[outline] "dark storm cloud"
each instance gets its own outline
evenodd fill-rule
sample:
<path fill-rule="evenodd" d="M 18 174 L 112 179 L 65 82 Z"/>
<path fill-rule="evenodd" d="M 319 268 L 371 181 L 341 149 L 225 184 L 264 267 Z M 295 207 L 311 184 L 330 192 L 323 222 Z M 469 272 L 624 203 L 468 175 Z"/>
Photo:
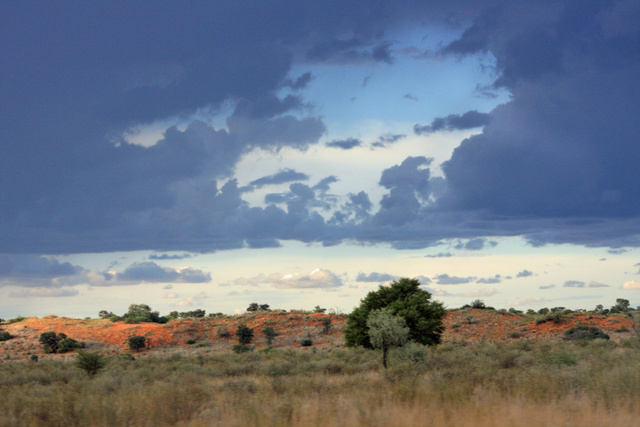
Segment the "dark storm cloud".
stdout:
<path fill-rule="evenodd" d="M 359 146 L 363 143 L 359 139 L 355 138 L 348 138 L 343 140 L 332 140 L 326 144 L 327 147 L 338 148 L 348 150 Z"/>
<path fill-rule="evenodd" d="M 190 268 L 186 268 L 178 270 L 167 267 L 162 267 L 152 262 L 136 263 L 126 268 L 123 272 L 119 272 L 112 275 L 112 278 L 117 281 L 161 282 L 196 283 L 211 282 L 211 275 L 200 270 Z"/>
<path fill-rule="evenodd" d="M 61 263 L 55 259 L 43 256 L 33 255 L 18 255 L 0 254 L 0 279 L 5 278 L 19 278 L 17 277 L 32 278 L 38 277 L 45 278 L 50 278 L 62 276 L 72 276 L 83 270 L 67 262 Z"/>
<path fill-rule="evenodd" d="M 475 238 L 464 242 L 460 242 L 455 245 L 455 249 L 477 250 L 481 250 L 487 245 L 493 247 L 497 246 L 497 242 L 491 241 L 486 240 L 488 239 L 480 238 Z"/>
<path fill-rule="evenodd" d="M 634 142 L 640 131 L 640 123 L 633 118 L 640 110 L 640 100 L 633 76 L 640 73 L 640 26 L 625 26 L 625 30 L 608 36 L 604 16 L 616 21 L 622 19 L 618 11 L 628 7 L 628 3 L 588 1 L 578 4 L 573 2 L 555 3 L 533 2 L 539 7 L 533 14 L 534 3 L 521 8 L 507 2 L 493 13 L 480 15 L 459 40 L 444 48 L 442 54 L 464 54 L 488 50 L 496 57 L 499 76 L 495 84 L 511 91 L 512 100 L 490 112 L 491 119 L 482 133 L 464 141 L 444 167 L 449 190 L 448 199 L 441 201 L 451 208 L 500 215 L 521 233 L 532 221 L 545 220 L 547 229 L 530 234 L 530 244 L 575 243 L 591 246 L 638 246 L 638 218 L 640 211 L 640 177 L 634 170 L 640 159 L 640 150 Z M 506 222 L 498 220 L 496 226 L 507 226 Z M 595 235 L 591 222 L 598 228 Z M 510 27 L 517 20 L 519 26 Z"/>
<path fill-rule="evenodd" d="M 389 134 L 387 135 L 383 135 L 378 138 L 378 140 L 372 143 L 372 147 L 378 148 L 379 147 L 385 147 L 390 145 L 400 140 L 405 137 L 407 136 L 403 134 Z"/>
<path fill-rule="evenodd" d="M 15 1 L 0 14 L 0 115 L 6 124 L 0 137 L 0 250 L 4 253 L 67 253 L 143 249 L 202 252 L 243 247 L 274 247 L 282 238 L 331 245 L 344 240 L 390 244 L 396 248 L 426 248 L 447 239 L 473 241 L 500 236 L 521 236 L 534 246 L 569 243 L 617 249 L 640 245 L 640 150 L 638 146 L 640 102 L 640 34 L 638 2 L 626 1 L 436 2 L 320 2 L 309 4 L 282 0 L 278 2 L 205 2 L 185 6 L 163 1 L 108 4 L 58 2 L 54 5 Z M 249 207 L 232 175 L 241 156 L 256 148 L 277 152 L 285 147 L 305 150 L 326 134 L 326 125 L 300 91 L 313 79 L 309 73 L 291 77 L 292 65 L 325 62 L 394 67 L 395 46 L 389 35 L 394 29 L 437 23 L 457 28 L 461 37 L 444 45 L 438 55 L 459 57 L 489 53 L 495 58 L 493 89 L 508 90 L 511 100 L 488 113 L 451 114 L 417 127 L 416 133 L 484 126 L 482 132 L 462 142 L 442 168 L 446 178 L 431 177 L 430 160 L 417 154 L 383 171 L 379 183 L 386 191 L 377 209 L 364 192 L 332 200 L 323 188 L 295 184 L 284 194 L 267 196 L 265 207 Z M 123 132 L 169 118 L 189 119 L 195 112 L 214 114 L 229 102 L 234 109 L 223 130 L 194 120 L 184 128 L 170 127 L 155 145 L 144 147 L 125 142 Z M 296 95 L 276 95 L 284 87 Z"/>
<path fill-rule="evenodd" d="M 491 119 L 491 115 L 486 113 L 479 113 L 478 111 L 473 110 L 460 115 L 453 114 L 446 117 L 441 117 L 434 119 L 430 125 L 420 125 L 416 124 L 413 129 L 415 133 L 419 135 L 424 134 L 428 134 L 440 131 L 446 131 L 472 129 L 487 125 Z"/>
<path fill-rule="evenodd" d="M 166 254 L 153 254 L 149 255 L 149 259 L 154 260 L 178 260 L 190 258 L 193 256 L 190 254 L 185 254 L 187 253 L 183 254 L 178 254 L 174 255 Z"/>
<path fill-rule="evenodd" d="M 285 80 L 284 86 L 287 86 L 295 90 L 299 90 L 303 89 L 313 80 L 314 76 L 309 72 L 307 72 L 302 75 L 294 80 L 288 79 Z"/>
<path fill-rule="evenodd" d="M 424 203 L 428 201 L 430 182 L 430 171 L 428 167 L 433 160 L 420 156 L 418 157 L 408 157 L 400 165 L 396 165 L 383 171 L 379 183 L 383 187 L 389 190 L 389 193 L 384 195 L 380 203 L 380 208 L 373 221 L 384 226 L 388 225 L 399 226 L 413 221 L 419 217 Z"/>
<path fill-rule="evenodd" d="M 251 182 L 250 185 L 257 188 L 260 188 L 266 185 L 271 185 L 280 184 L 298 181 L 304 181 L 309 179 L 308 175 L 287 168 L 280 171 L 272 175 L 266 176 L 258 179 Z"/>
<path fill-rule="evenodd" d="M 346 40 L 338 39 L 330 40 L 313 46 L 307 53 L 307 59 L 312 62 L 329 62 L 355 64 L 370 62 L 380 62 L 392 64 L 394 60 L 391 49 L 392 43 L 388 41 L 383 41 L 372 47 L 369 47 L 369 39 L 351 38 Z"/>

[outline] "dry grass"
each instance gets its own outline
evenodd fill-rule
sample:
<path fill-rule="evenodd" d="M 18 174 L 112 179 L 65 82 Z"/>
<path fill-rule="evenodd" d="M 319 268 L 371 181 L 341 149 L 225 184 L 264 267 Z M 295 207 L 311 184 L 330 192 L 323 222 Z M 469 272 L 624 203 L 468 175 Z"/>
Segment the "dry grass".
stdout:
<path fill-rule="evenodd" d="M 39 362 L 16 361 L 0 365 L 0 426 L 157 426 L 168 425 L 191 426 L 419 426 L 427 425 L 442 426 L 566 426 L 637 425 L 640 417 L 640 345 L 636 338 L 620 342 L 602 341 L 580 344 L 571 342 L 533 343 L 525 340 L 468 346 L 450 344 L 427 350 L 423 361 L 411 362 L 399 351 L 392 355 L 388 372 L 381 369 L 380 352 L 357 349 L 327 349 L 323 351 L 279 350 L 238 355 L 216 353 L 207 348 L 189 349 L 189 353 L 156 354 L 133 362 L 112 356 L 107 369 L 91 380 L 69 361 L 45 358 Z"/>

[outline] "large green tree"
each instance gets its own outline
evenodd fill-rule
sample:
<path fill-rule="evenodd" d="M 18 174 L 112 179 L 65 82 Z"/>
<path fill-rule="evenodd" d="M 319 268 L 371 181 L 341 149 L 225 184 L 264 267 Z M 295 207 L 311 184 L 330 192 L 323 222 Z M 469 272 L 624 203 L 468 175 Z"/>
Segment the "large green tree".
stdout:
<path fill-rule="evenodd" d="M 427 345 L 435 345 L 441 343 L 441 335 L 444 330 L 443 318 L 447 312 L 440 301 L 432 301 L 430 293 L 420 288 L 418 279 L 402 278 L 397 281 L 392 282 L 390 286 L 380 286 L 377 291 L 372 291 L 362 300 L 360 305 L 348 317 L 345 332 L 346 345 L 351 347 L 360 346 L 367 348 L 373 348 L 368 330 L 367 320 L 372 310 L 387 308 L 396 316 L 403 317 L 409 330 L 408 340 Z"/>

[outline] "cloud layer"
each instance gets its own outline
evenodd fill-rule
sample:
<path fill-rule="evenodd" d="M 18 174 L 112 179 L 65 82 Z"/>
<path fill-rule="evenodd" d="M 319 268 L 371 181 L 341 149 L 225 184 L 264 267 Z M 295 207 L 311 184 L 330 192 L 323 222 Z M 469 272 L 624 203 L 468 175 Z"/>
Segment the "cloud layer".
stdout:
<path fill-rule="evenodd" d="M 0 137 L 3 151 L 0 161 L 0 253 L 49 254 L 135 250 L 206 252 L 243 247 L 277 247 L 282 239 L 331 245 L 341 242 L 387 243 L 398 249 L 430 247 L 449 239 L 465 240 L 464 250 L 480 250 L 492 242 L 488 237 L 523 236 L 534 246 L 561 243 L 618 248 L 640 245 L 640 146 L 640 91 L 636 78 L 640 73 L 640 7 L 636 1 L 533 1 L 525 4 L 485 1 L 372 4 L 362 1 L 304 3 L 295 2 L 203 3 L 184 8 L 163 0 L 151 3 L 34 5 L 22 1 L 5 10 L 1 19 L 5 37 L 0 38 L 0 114 L 8 124 Z M 511 100 L 489 112 L 465 109 L 425 120 L 413 130 L 424 137 L 436 132 L 478 128 L 479 133 L 463 141 L 443 167 L 444 177 L 432 175 L 433 162 L 428 153 L 415 153 L 381 171 L 377 185 L 384 193 L 379 204 L 361 189 L 337 196 L 327 192 L 340 176 L 307 186 L 308 172 L 286 168 L 240 187 L 234 174 L 240 158 L 252 151 L 309 150 L 327 133 L 327 125 L 304 92 L 315 76 L 308 72 L 292 75 L 295 66 L 315 64 L 394 67 L 406 50 L 396 49 L 393 34 L 396 29 L 422 26 L 428 30 L 441 27 L 459 35 L 417 59 L 489 55 L 495 59 L 495 83 L 482 91 L 507 90 Z M 77 274 L 73 267 L 37 257 L 20 271 L 8 257 L 0 265 L 0 274 Z M 207 279 L 196 272 L 168 272 L 150 265 L 139 265 L 120 273 L 121 277 L 172 278 L 185 281 Z M 130 143 L 125 135 L 148 125 L 183 120 L 184 126 L 167 125 L 160 139 L 147 146 Z M 263 205 L 253 207 L 243 197 L 247 192 L 276 184 L 290 184 L 287 192 L 267 195 Z M 340 154 L 363 149 L 356 135 L 328 142 Z M 231 108 L 223 127 L 196 118 L 219 113 L 226 106 Z M 372 145 L 385 150 L 403 135 L 388 135 Z M 325 276 L 323 283 L 338 283 Z"/>

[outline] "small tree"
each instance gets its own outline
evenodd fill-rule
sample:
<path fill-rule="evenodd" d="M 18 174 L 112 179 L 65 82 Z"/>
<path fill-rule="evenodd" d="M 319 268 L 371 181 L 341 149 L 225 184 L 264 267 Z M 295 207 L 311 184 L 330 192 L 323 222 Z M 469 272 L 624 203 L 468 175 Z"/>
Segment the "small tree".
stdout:
<path fill-rule="evenodd" d="M 43 345 L 44 353 L 57 353 L 59 347 L 58 344 L 58 337 L 55 332 L 51 331 L 49 332 L 45 332 L 40 334 L 39 342 Z M 66 334 L 65 337 L 66 339 Z"/>
<path fill-rule="evenodd" d="M 259 304 L 254 302 L 250 304 L 246 310 L 246 311 L 250 312 L 261 311 L 271 311 L 270 308 L 269 304 Z"/>
<path fill-rule="evenodd" d="M 323 325 L 322 333 L 324 334 L 328 334 L 331 328 L 332 321 L 330 317 L 326 317 L 321 320 L 322 327 Z"/>
<path fill-rule="evenodd" d="M 629 311 L 630 306 L 630 302 L 626 299 L 619 298 L 617 299 L 616 300 L 616 304 L 612 307 L 612 311 L 621 312 L 625 312 Z"/>
<path fill-rule="evenodd" d="M 322 314 L 326 312 L 326 308 L 322 308 L 318 305 L 317 304 L 314 308 L 314 313 L 320 313 Z"/>
<path fill-rule="evenodd" d="M 477 299 L 471 302 L 471 308 L 478 309 L 485 309 L 486 307 L 485 302 L 479 299 Z"/>
<path fill-rule="evenodd" d="M 245 325 L 244 324 L 240 324 L 237 329 L 236 334 L 239 343 L 245 345 L 250 344 L 253 338 L 254 334 L 253 329 L 249 328 Z"/>
<path fill-rule="evenodd" d="M 76 358 L 74 364 L 77 368 L 84 370 L 90 378 L 94 377 L 98 373 L 105 368 L 107 363 L 105 357 L 99 353 L 95 353 L 87 352 L 81 350 L 76 353 Z"/>
<path fill-rule="evenodd" d="M 272 327 L 268 326 L 262 329 L 262 333 L 263 333 L 267 341 L 268 346 L 271 346 L 273 342 L 274 338 L 278 336 L 278 334 Z"/>
<path fill-rule="evenodd" d="M 128 339 L 128 344 L 130 349 L 135 351 L 137 352 L 141 349 L 146 347 L 147 343 L 147 339 L 143 336 L 133 336 Z"/>
<path fill-rule="evenodd" d="M 367 320 L 368 333 L 373 347 L 382 349 L 383 355 L 383 365 L 386 370 L 387 366 L 387 358 L 389 349 L 393 347 L 398 347 L 403 345 L 407 342 L 410 331 L 406 324 L 406 321 L 401 317 L 395 316 L 388 308 L 373 310 Z"/>

